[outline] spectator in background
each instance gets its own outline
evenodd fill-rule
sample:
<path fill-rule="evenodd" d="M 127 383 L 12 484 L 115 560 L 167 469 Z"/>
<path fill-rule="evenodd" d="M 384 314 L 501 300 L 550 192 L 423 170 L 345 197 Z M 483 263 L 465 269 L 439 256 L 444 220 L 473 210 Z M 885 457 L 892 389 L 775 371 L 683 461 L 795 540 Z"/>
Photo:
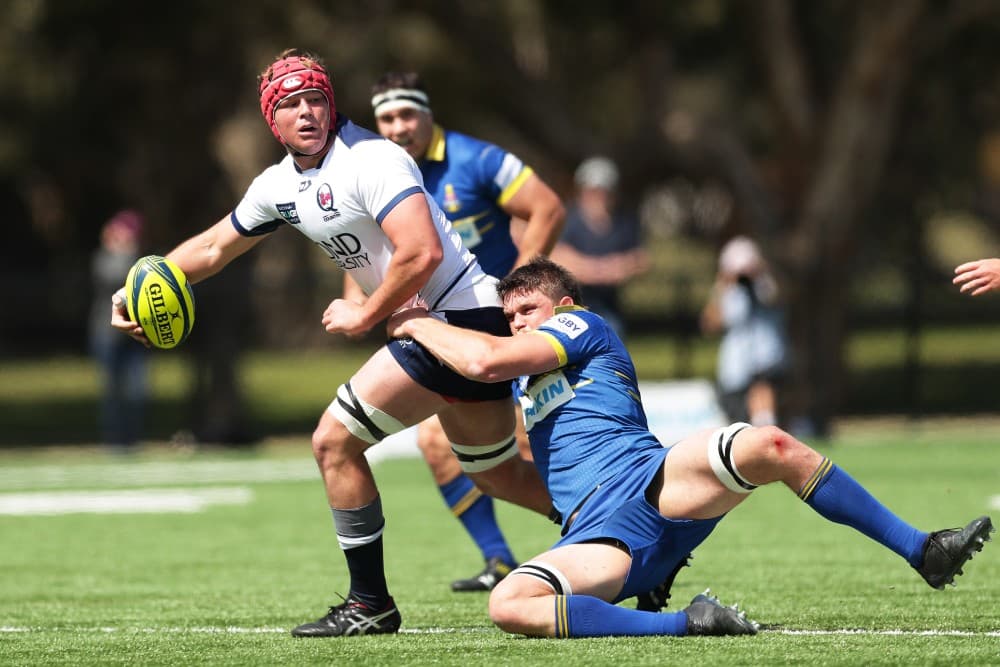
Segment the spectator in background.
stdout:
<path fill-rule="evenodd" d="M 625 212 L 617 206 L 619 171 L 614 162 L 605 157 L 595 156 L 583 161 L 575 171 L 576 199 L 567 210 L 566 228 L 552 255 L 553 260 L 564 266 L 578 278 L 581 286 L 583 303 L 590 310 L 602 316 L 621 338 L 625 333 L 620 301 L 620 288 L 633 277 L 646 271 L 649 266 L 649 256 L 641 245 L 640 230 L 637 217 L 630 212 Z"/>
<path fill-rule="evenodd" d="M 967 262 L 956 267 L 953 284 L 960 285 L 960 293 L 969 293 L 973 296 L 978 296 L 994 290 L 1000 289 L 1000 258 L 990 258 Z"/>
<path fill-rule="evenodd" d="M 134 343 L 108 326 L 107 296 L 121 286 L 122 278 L 140 256 L 140 243 L 144 224 L 143 217 L 136 210 L 126 209 L 116 213 L 101 229 L 99 248 L 93 253 L 91 269 L 94 299 L 90 317 L 89 338 L 91 354 L 100 365 L 102 388 L 99 424 L 103 443 L 119 451 L 127 451 L 135 445 L 142 435 L 144 410 L 147 399 L 147 349 Z"/>
<path fill-rule="evenodd" d="M 717 378 L 721 404 L 732 421 L 748 421 L 755 426 L 778 424 L 777 386 L 786 368 L 787 347 L 784 330 L 784 313 L 779 307 L 777 285 L 755 243 L 745 236 L 737 236 L 725 244 L 720 253 L 717 278 L 709 301 L 701 314 L 701 328 L 706 333 L 724 333 L 719 350 Z"/>

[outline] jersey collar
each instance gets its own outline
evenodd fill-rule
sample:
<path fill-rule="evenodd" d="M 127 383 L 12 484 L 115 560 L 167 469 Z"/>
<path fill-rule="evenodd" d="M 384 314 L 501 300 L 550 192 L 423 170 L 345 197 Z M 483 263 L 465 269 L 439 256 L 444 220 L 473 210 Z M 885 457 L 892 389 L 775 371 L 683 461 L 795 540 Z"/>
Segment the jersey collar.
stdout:
<path fill-rule="evenodd" d="M 439 124 L 434 124 L 433 128 L 432 137 L 425 155 L 424 159 L 428 161 L 443 162 L 445 158 L 446 143 L 443 129 Z"/>
<path fill-rule="evenodd" d="M 562 305 L 554 307 L 554 314 L 560 314 L 565 312 L 580 311 L 588 310 L 584 307 L 576 304 L 572 304 L 570 305 Z"/>

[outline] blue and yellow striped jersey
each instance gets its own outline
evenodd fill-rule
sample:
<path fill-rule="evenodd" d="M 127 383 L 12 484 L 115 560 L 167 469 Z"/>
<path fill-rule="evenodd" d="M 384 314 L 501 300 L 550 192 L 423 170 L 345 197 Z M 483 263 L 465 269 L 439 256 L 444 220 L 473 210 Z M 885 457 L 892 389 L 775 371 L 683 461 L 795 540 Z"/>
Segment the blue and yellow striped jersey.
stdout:
<path fill-rule="evenodd" d="M 520 377 L 515 386 L 536 465 L 550 491 L 555 507 L 567 517 L 597 485 L 636 464 L 635 454 L 662 447 L 650 431 L 640 397 L 634 365 L 621 340 L 599 315 L 579 307 L 557 308 L 555 315 L 530 334 L 543 336 L 550 342 L 559 359 L 560 367 L 545 374 Z"/>
<path fill-rule="evenodd" d="M 465 245 L 477 258 L 484 271 L 498 278 L 505 276 L 512 268 L 518 253 L 510 234 L 510 216 L 501 208 L 517 192 L 534 171 L 514 155 L 493 144 L 453 131 L 446 131 L 436 124 L 432 139 L 426 155 L 419 165 L 424 178 L 425 187 L 445 213 Z"/>

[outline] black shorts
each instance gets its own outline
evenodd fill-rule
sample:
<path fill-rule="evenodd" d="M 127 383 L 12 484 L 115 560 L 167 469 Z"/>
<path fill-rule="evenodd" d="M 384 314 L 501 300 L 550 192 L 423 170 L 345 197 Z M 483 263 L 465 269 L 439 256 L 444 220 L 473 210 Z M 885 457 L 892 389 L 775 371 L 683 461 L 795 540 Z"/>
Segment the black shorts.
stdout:
<path fill-rule="evenodd" d="M 512 385 L 510 381 L 494 383 L 483 383 L 470 380 L 458 374 L 437 359 L 423 346 L 411 338 L 390 340 L 386 345 L 391 354 L 412 379 L 422 386 L 441 395 L 448 401 L 485 401 L 512 397 Z M 498 307 L 479 308 L 479 309 L 442 311 L 447 322 L 455 326 L 480 331 L 497 336 L 511 336 L 510 328 L 502 309 Z"/>

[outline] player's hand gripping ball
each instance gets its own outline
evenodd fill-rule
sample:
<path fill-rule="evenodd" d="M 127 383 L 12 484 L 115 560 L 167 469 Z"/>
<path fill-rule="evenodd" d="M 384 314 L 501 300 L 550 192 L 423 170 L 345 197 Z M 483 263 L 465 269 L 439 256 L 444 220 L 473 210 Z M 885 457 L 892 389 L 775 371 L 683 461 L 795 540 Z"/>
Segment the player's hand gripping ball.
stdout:
<path fill-rule="evenodd" d="M 130 319 L 140 325 L 149 341 L 157 348 L 170 349 L 182 343 L 191 332 L 194 322 L 194 297 L 190 284 L 182 270 L 172 261 L 156 254 L 140 258 L 132 267 L 127 275 L 124 291 L 127 313 Z"/>

